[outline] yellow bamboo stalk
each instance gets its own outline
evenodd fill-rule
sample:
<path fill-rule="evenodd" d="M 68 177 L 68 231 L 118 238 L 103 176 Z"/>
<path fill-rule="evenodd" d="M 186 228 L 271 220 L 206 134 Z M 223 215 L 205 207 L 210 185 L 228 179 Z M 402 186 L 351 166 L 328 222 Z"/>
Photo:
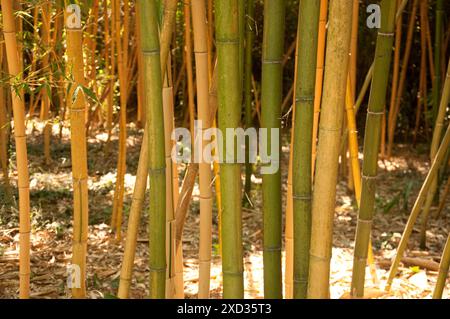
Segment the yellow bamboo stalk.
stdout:
<path fill-rule="evenodd" d="M 19 200 L 19 295 L 21 299 L 29 298 L 30 292 L 30 215 L 29 188 L 29 182 L 25 122 L 25 112 L 24 101 L 21 97 L 21 92 L 17 92 L 13 88 L 21 78 L 22 74 L 21 64 L 19 60 L 19 51 L 16 36 L 16 27 L 13 9 L 13 0 L 1 0 L 3 23 L 3 33 L 4 35 L 10 80 L 14 121 L 14 133 L 16 146 Z"/>
<path fill-rule="evenodd" d="M 113 6 L 114 17 L 116 26 L 115 38 L 117 49 L 117 58 L 119 78 L 120 88 L 120 108 L 119 131 L 119 145 L 117 169 L 116 185 L 114 195 L 112 215 L 111 225 L 118 241 L 121 241 L 121 229 L 123 214 L 124 178 L 126 171 L 126 149 L 127 131 L 126 127 L 127 117 L 127 93 L 128 77 L 129 77 L 127 65 L 128 57 L 128 18 L 129 10 L 128 1 L 124 1 L 124 11 L 123 34 L 121 33 L 120 22 L 120 0 L 115 0 L 115 6 Z"/>
<path fill-rule="evenodd" d="M 2 169 L 4 182 L 4 188 L 6 193 L 7 199 L 11 201 L 13 198 L 9 177 L 8 160 L 8 154 L 7 152 L 8 148 L 9 122 L 10 122 L 8 114 L 5 91 L 6 85 L 0 87 L 0 165 Z M 5 53 L 3 44 L 0 47 L 0 77 L 4 77 L 3 67 L 6 59 L 4 57 Z"/>
<path fill-rule="evenodd" d="M 315 168 L 315 164 L 317 144 L 318 128 L 319 122 L 323 83 L 325 54 L 326 28 L 327 23 L 328 7 L 328 0 L 321 0 L 319 24 L 319 29 L 318 48 L 317 55 L 316 78 L 314 107 L 313 137 L 312 146 L 312 176 L 314 177 Z"/>
<path fill-rule="evenodd" d="M 50 103 L 51 93 L 49 96 L 49 91 L 51 92 L 51 86 L 48 82 L 48 89 L 44 89 L 42 94 L 41 103 L 41 111 L 40 118 L 44 125 L 43 135 L 44 137 L 44 151 L 45 161 L 48 166 L 51 161 L 50 149 L 51 131 L 52 127 L 49 121 L 50 111 Z M 49 72 L 49 52 L 50 44 L 51 10 L 51 2 L 47 1 L 41 5 L 42 15 L 42 43 L 45 51 L 42 60 L 42 68 L 49 76 L 49 82 L 51 78 L 51 72 Z"/>
<path fill-rule="evenodd" d="M 285 281 L 284 290 L 285 299 L 293 299 L 294 289 L 293 275 L 294 269 L 294 227 L 293 204 L 293 184 L 292 179 L 293 153 L 295 121 L 292 121 L 291 136 L 290 144 L 289 163 L 287 185 L 286 213 L 285 220 Z M 298 41 L 296 41 L 295 52 L 294 81 L 293 87 L 296 87 L 298 55 Z M 293 89 L 291 105 L 294 105 L 296 100 L 296 90 Z M 295 107 L 292 107 L 292 118 L 295 119 Z M 320 32 L 318 40 L 320 41 Z M 317 72 L 316 74 L 316 82 L 317 80 Z M 322 7 L 323 2 L 321 4 Z"/>
<path fill-rule="evenodd" d="M 211 254 L 212 238 L 212 197 L 211 182 L 212 178 L 211 169 L 211 163 L 205 162 L 200 157 L 199 172 L 200 202 L 200 230 L 199 253 L 199 283 L 198 298 L 204 299 L 209 298 L 210 282 Z M 194 46 L 196 66 L 197 95 L 198 111 L 198 118 L 202 123 L 202 130 L 208 129 L 211 125 L 210 120 L 209 97 L 209 77 L 208 60 L 207 37 L 206 9 L 204 0 L 192 0 L 193 29 L 194 33 Z M 202 143 L 201 153 L 202 155 L 208 141 L 203 140 L 203 131 L 198 131 L 201 135 Z"/>
<path fill-rule="evenodd" d="M 86 102 L 82 90 L 79 90 L 79 86 L 84 84 L 85 80 L 84 71 L 84 65 L 82 51 L 82 31 L 81 27 L 74 26 L 66 25 L 67 47 L 68 69 L 71 80 L 70 90 L 66 99 L 70 112 L 71 134 L 71 145 L 73 188 L 74 203 L 73 240 L 73 249 L 72 262 L 73 266 L 79 267 L 80 273 L 80 285 L 72 287 L 72 296 L 75 298 L 85 298 L 86 294 L 86 263 L 88 228 L 88 190 L 87 153 L 85 127 Z"/>
<path fill-rule="evenodd" d="M 171 136 L 174 126 L 173 95 L 173 90 L 171 85 L 167 76 L 166 77 L 162 91 L 163 95 L 165 142 L 166 179 L 166 221 L 167 225 L 166 236 L 166 258 L 167 262 L 166 281 L 166 298 L 172 299 L 176 296 L 175 287 L 175 234 L 176 230 L 174 208 L 174 198 L 173 177 L 174 171 L 172 166 L 173 164 L 171 154 L 173 143 Z M 169 56 L 168 69 L 170 69 L 170 58 Z"/>
<path fill-rule="evenodd" d="M 195 130 L 194 126 L 195 116 L 194 90 L 193 72 L 192 57 L 192 52 L 191 29 L 191 21 L 190 0 L 184 0 L 184 18 L 185 26 L 184 30 L 185 48 L 185 57 L 184 61 L 186 65 L 187 87 L 188 89 L 187 94 L 188 100 L 189 120 L 189 124 L 192 140 L 193 142 L 195 139 Z"/>
<path fill-rule="evenodd" d="M 314 189 L 312 205 L 312 226 L 310 256 L 310 266 L 308 288 L 308 298 L 329 298 L 329 282 L 332 239 L 333 220 L 335 205 L 336 187 L 338 166 L 339 148 L 345 103 L 346 82 L 348 75 L 348 54 L 350 46 L 353 0 L 330 0 L 330 13 L 329 34 L 327 44 L 326 67 L 324 78 L 324 98 L 322 104 L 322 109 L 319 132 L 319 140 L 317 151 L 316 175 L 314 179 Z"/>

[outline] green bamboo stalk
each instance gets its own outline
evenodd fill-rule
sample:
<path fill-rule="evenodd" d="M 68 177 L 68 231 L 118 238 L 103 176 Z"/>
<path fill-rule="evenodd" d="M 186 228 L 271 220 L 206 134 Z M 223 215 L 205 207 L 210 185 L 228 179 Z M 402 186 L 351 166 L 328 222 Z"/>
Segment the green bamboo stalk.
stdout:
<path fill-rule="evenodd" d="M 254 0 L 247 0 L 247 11 L 245 29 L 245 39 L 244 84 L 244 97 L 245 113 L 244 117 L 246 129 L 252 126 L 253 122 L 252 109 L 252 59 L 252 54 L 254 38 Z M 249 142 L 246 138 L 245 159 L 245 189 L 244 187 L 245 198 L 250 198 L 251 186 L 252 165 L 249 161 Z"/>
<path fill-rule="evenodd" d="M 373 216 L 375 196 L 375 182 L 377 174 L 378 162 L 378 155 L 380 147 L 381 122 L 384 114 L 384 110 L 392 53 L 396 12 L 396 5 L 395 1 L 389 0 L 381 0 L 381 27 L 378 33 L 375 55 L 373 79 L 370 93 L 364 140 L 364 157 L 362 173 L 362 179 L 361 200 L 356 233 L 351 291 L 352 297 L 362 297 L 364 293 L 365 270 L 367 262 L 367 255 L 370 238 L 372 220 Z"/>
<path fill-rule="evenodd" d="M 433 295 L 433 299 L 440 299 L 442 298 L 443 290 L 444 289 L 446 280 L 450 265 L 450 235 L 448 235 L 448 236 L 445 247 L 444 246 L 444 251 L 442 255 L 440 264 L 438 277 Z"/>
<path fill-rule="evenodd" d="M 240 41 L 239 36 L 239 0 L 215 0 L 215 9 L 216 42 L 218 58 L 218 127 L 224 133 L 227 128 L 236 129 L 240 122 L 242 95 L 241 79 L 239 77 L 239 65 L 240 61 L 239 50 Z M 221 220 L 222 234 L 222 248 L 223 298 L 243 298 L 244 294 L 243 281 L 242 221 L 241 198 L 240 164 L 236 163 L 236 156 L 228 162 L 225 155 L 228 148 L 234 147 L 234 150 L 228 150 L 235 153 L 236 147 L 227 143 L 225 138 L 221 152 L 223 158 L 220 167 L 221 188 L 227 190 L 222 193 L 222 216 Z"/>
<path fill-rule="evenodd" d="M 321 111 L 321 117 L 319 125 L 319 140 L 317 148 L 316 173 L 314 181 L 314 188 L 312 206 L 312 221 L 310 253 L 310 265 L 307 298 L 329 298 L 329 287 L 330 265 L 332 245 L 333 219 L 335 209 L 336 187 L 339 161 L 338 161 L 344 110 L 347 79 L 352 22 L 353 0 L 330 0 L 327 44 L 325 66 L 323 97 Z"/>
<path fill-rule="evenodd" d="M 429 189 L 433 179 L 437 176 L 439 169 L 442 164 L 450 144 L 450 124 L 447 129 L 442 142 L 437 152 L 432 165 L 424 182 L 409 216 L 408 220 L 397 250 L 397 253 L 391 265 L 388 279 L 386 285 L 386 290 L 389 291 L 393 280 L 397 272 L 398 266 L 405 250 L 414 225 L 419 214 L 422 206 L 426 198 L 426 195 Z"/>
<path fill-rule="evenodd" d="M 150 180 L 149 195 L 150 199 L 149 216 L 149 251 L 150 285 L 150 297 L 161 299 L 165 297 L 166 263 L 166 211 L 166 198 L 165 200 L 166 183 L 165 170 L 166 172 L 165 158 L 164 121 L 163 112 L 161 66 L 158 27 L 157 8 L 154 1 L 146 1 L 140 0 L 141 18 L 140 24 L 141 34 L 147 35 L 142 38 L 142 47 L 144 66 L 144 77 L 146 112 L 146 120 L 148 124 L 148 150 L 150 150 L 148 158 L 148 168 Z"/>
<path fill-rule="evenodd" d="M 444 14 L 445 16 L 444 7 L 444 0 L 437 0 L 436 3 L 435 29 L 434 57 L 434 66 L 435 74 L 434 78 L 432 91 L 433 99 L 433 107 L 432 111 L 433 119 L 433 123 L 435 123 L 437 116 L 439 104 L 441 88 L 441 63 L 442 65 L 441 56 L 442 48 L 443 28 Z"/>
<path fill-rule="evenodd" d="M 295 123 L 293 153 L 293 194 L 294 228 L 294 298 L 306 298 L 308 284 L 309 266 L 309 253 L 311 233 L 311 204 L 312 182 L 312 142 L 314 107 L 318 36 L 318 30 L 320 10 L 320 1 L 314 1 L 300 0 L 299 7 L 298 32 L 297 36 L 298 46 L 295 110 Z"/>
<path fill-rule="evenodd" d="M 432 162 L 440 145 L 441 140 L 442 132 L 448 104 L 450 97 L 450 59 L 449 59 L 445 81 L 444 87 L 442 93 L 441 101 L 439 107 L 434 127 L 432 141 L 430 151 L 430 158 Z M 423 210 L 422 217 L 420 235 L 420 247 L 425 250 L 426 247 L 426 233 L 427 223 L 431 207 L 438 189 L 438 176 L 432 181 Z"/>
<path fill-rule="evenodd" d="M 273 129 L 281 130 L 281 114 L 283 71 L 282 62 L 284 50 L 284 40 L 285 0 L 264 0 L 264 23 L 262 57 L 262 79 L 261 102 L 261 127 L 266 128 L 269 132 Z M 264 269 L 264 296 L 269 299 L 282 298 L 281 248 L 282 244 L 281 181 L 281 173 L 279 169 L 275 174 L 263 174 L 262 179 L 263 205 L 264 235 L 264 251 L 263 255 Z M 269 133 L 268 145 L 271 145 L 271 137 Z"/>

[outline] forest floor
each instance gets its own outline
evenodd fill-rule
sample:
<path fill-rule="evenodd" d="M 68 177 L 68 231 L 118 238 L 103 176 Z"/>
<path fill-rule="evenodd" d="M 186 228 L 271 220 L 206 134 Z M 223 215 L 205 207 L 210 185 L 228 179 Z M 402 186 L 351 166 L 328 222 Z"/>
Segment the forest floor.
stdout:
<path fill-rule="evenodd" d="M 405 255 L 414 259 L 404 261 L 389 293 L 384 292 L 383 286 L 386 281 L 391 259 L 394 254 L 413 203 L 429 168 L 426 149 L 422 147 L 413 148 L 408 145 L 398 145 L 391 160 L 379 161 L 379 175 L 375 216 L 372 234 L 378 283 L 367 274 L 366 288 L 367 298 L 430 298 L 435 285 L 440 257 L 450 226 L 450 198 L 439 219 L 431 218 L 427 233 L 427 250 L 419 249 L 419 235 L 420 223 L 416 224 Z M 28 140 L 32 226 L 31 284 L 32 298 L 70 298 L 70 291 L 66 286 L 67 267 L 71 259 L 71 243 L 72 187 L 69 132 L 64 128 L 61 141 L 58 137 L 59 131 L 55 124 L 52 145 L 52 164 L 47 166 L 44 161 L 41 131 L 37 123 L 28 126 Z M 118 286 L 124 242 L 116 243 L 109 229 L 116 170 L 117 139 L 112 139 L 109 153 L 105 151 L 106 134 L 99 134 L 88 139 L 89 197 L 89 230 L 87 268 L 88 298 L 115 298 Z M 336 207 L 330 281 L 332 298 L 347 298 L 351 280 L 354 240 L 356 224 L 356 213 L 352 194 L 347 189 L 345 180 L 341 180 L 337 187 Z M 256 173 L 253 177 L 252 206 L 243 209 L 243 223 L 245 290 L 245 298 L 263 298 L 261 177 Z M 4 190 L 0 188 L 0 298 L 16 298 L 18 294 L 18 213 L 16 204 L 6 204 L 4 197 Z M 196 298 L 198 279 L 198 239 L 199 211 L 198 188 L 195 189 L 183 236 L 185 294 L 187 298 Z M 142 216 L 130 297 L 145 298 L 148 293 L 148 243 L 146 239 L 147 211 Z M 125 238 L 127 216 L 131 202 L 139 153 L 142 131 L 130 125 L 127 146 L 127 166 L 123 229 Z M 211 297 L 220 298 L 222 293 L 221 278 L 221 267 L 217 231 L 217 211 L 214 207 L 213 261 L 211 272 Z M 283 150 L 283 197 L 286 192 L 288 145 Z M 448 285 L 443 298 L 448 298 L 450 294 L 450 281 Z M 11 178 L 15 187 L 17 176 L 14 172 Z M 180 185 L 184 167 L 180 165 Z M 11 159 L 13 172 L 16 159 Z"/>

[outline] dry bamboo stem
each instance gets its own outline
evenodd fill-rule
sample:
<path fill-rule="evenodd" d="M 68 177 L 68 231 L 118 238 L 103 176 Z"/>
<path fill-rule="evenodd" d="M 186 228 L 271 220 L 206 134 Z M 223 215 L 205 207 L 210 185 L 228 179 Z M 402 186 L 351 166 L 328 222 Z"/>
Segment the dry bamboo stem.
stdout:
<path fill-rule="evenodd" d="M 173 164 L 171 154 L 173 143 L 171 139 L 171 134 L 173 130 L 174 126 L 173 95 L 173 89 L 167 75 L 166 76 L 162 92 L 163 96 L 164 124 L 166 174 L 166 221 L 167 225 L 166 234 L 166 258 L 167 262 L 166 279 L 166 298 L 171 299 L 175 297 L 175 232 L 174 193 L 173 184 L 174 186 L 174 175 Z M 168 68 L 170 71 L 170 54 L 169 56 Z M 175 180 L 176 184 L 178 189 L 178 180 Z M 175 175 L 177 178 L 177 173 L 175 170 Z"/>
<path fill-rule="evenodd" d="M 324 79 L 324 93 L 319 131 L 319 142 L 317 148 L 316 174 L 314 180 L 314 189 L 312 207 L 312 224 L 308 294 L 308 298 L 329 298 L 329 280 L 332 240 L 333 218 L 334 213 L 340 139 L 345 105 L 346 80 L 348 76 L 348 54 L 350 46 L 353 0 L 348 0 L 330 0 L 329 34 L 327 44 L 326 65 Z"/>
<path fill-rule="evenodd" d="M 44 128 L 43 132 L 44 138 L 44 151 L 45 161 L 48 166 L 51 163 L 50 146 L 51 133 L 52 127 L 49 121 L 50 112 L 51 94 L 51 85 L 48 85 L 48 89 L 43 90 L 41 102 L 41 111 L 40 118 L 44 123 Z M 48 50 L 50 46 L 51 8 L 51 2 L 49 1 L 41 4 L 42 14 L 42 20 L 43 20 L 41 32 L 42 32 L 42 40 L 45 51 L 45 53 L 42 59 L 42 70 L 48 71 L 49 67 L 49 52 Z M 51 72 L 48 72 L 49 77 L 49 81 L 51 76 Z"/>
<path fill-rule="evenodd" d="M 69 93 L 66 99 L 70 111 L 71 133 L 71 148 L 72 164 L 74 209 L 73 240 L 73 249 L 72 264 L 79 267 L 80 271 L 80 287 L 73 286 L 71 295 L 75 298 L 85 298 L 86 294 L 86 261 L 88 230 L 88 187 L 87 156 L 85 126 L 86 103 L 83 93 L 79 90 L 75 97 L 75 90 L 85 83 L 83 58 L 82 51 L 82 28 L 70 28 L 68 24 L 66 27 L 67 41 L 67 53 L 69 70 L 73 77 Z"/>
<path fill-rule="evenodd" d="M 444 138 L 437 152 L 432 165 L 424 182 L 418 195 L 409 217 L 404 231 L 391 266 L 388 279 L 386 285 L 386 290 L 389 291 L 393 280 L 396 275 L 400 260 L 403 255 L 407 245 L 408 240 L 412 232 L 414 225 L 419 214 L 433 180 L 436 177 L 443 160 L 450 144 L 450 124 L 447 128 Z"/>
<path fill-rule="evenodd" d="M 121 34 L 120 21 L 120 0 L 115 0 L 113 10 L 116 28 L 115 38 L 117 49 L 117 59 L 119 79 L 120 89 L 120 108 L 119 131 L 119 143 L 116 184 L 114 195 L 111 225 L 112 229 L 115 233 L 117 242 L 121 240 L 121 230 L 123 214 L 124 178 L 126 171 L 126 150 L 127 130 L 126 125 L 127 119 L 127 86 L 129 74 L 126 66 L 128 59 L 128 16 L 129 12 L 128 1 L 124 1 L 124 11 L 123 34 Z"/>
<path fill-rule="evenodd" d="M 450 265 L 450 234 L 449 234 L 446 242 L 439 267 L 439 272 L 438 277 L 433 295 L 433 299 L 441 299 L 442 297 L 443 292 Z"/>
<path fill-rule="evenodd" d="M 16 28 L 12 0 L 1 0 L 2 13 L 3 19 L 3 31 L 5 42 L 10 80 L 14 121 L 14 131 L 16 147 L 18 180 L 19 200 L 19 295 L 21 299 L 29 299 L 30 291 L 30 214 L 29 189 L 29 181 L 26 140 L 24 100 L 21 98 L 20 93 L 13 89 L 17 78 L 21 78 L 22 71 L 19 56 L 20 56 L 16 36 Z"/>
<path fill-rule="evenodd" d="M 200 233 L 199 256 L 199 287 L 198 298 L 204 299 L 209 297 L 212 236 L 212 195 L 211 184 L 212 178 L 211 163 L 200 160 L 199 170 L 200 204 Z M 209 87 L 208 53 L 207 50 L 207 30 L 205 0 L 192 0 L 192 8 L 194 39 L 194 44 L 196 67 L 197 95 L 198 111 L 198 118 L 202 123 L 202 131 L 210 128 Z M 203 154 L 205 148 L 208 141 L 202 140 L 202 146 L 201 153 Z M 203 132 L 198 132 L 199 136 L 203 136 Z"/>
<path fill-rule="evenodd" d="M 430 158 L 432 162 L 440 145 L 441 140 L 442 132 L 444 125 L 445 116 L 447 112 L 447 107 L 450 97 L 450 59 L 448 63 L 447 73 L 445 79 L 445 83 L 442 91 L 442 95 L 436 118 L 436 122 L 434 126 L 433 136 L 430 151 Z M 426 244 L 426 231 L 428 218 L 429 214 L 436 192 L 438 189 L 438 178 L 434 178 L 431 184 L 423 210 L 420 235 L 421 235 L 421 248 L 425 248 Z"/>

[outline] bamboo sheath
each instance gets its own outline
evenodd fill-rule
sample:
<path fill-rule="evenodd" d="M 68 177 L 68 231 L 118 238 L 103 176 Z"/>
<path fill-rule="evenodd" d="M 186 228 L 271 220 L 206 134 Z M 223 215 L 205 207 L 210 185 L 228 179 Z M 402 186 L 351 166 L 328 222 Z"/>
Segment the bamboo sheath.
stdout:
<path fill-rule="evenodd" d="M 273 0 L 264 0 L 264 24 L 262 58 L 262 80 L 261 103 L 261 127 L 269 131 L 273 129 L 280 130 L 281 126 L 282 80 L 283 72 L 282 61 L 284 50 L 284 39 L 285 1 Z M 263 238 L 264 246 L 263 256 L 264 266 L 264 294 L 265 298 L 273 299 L 282 298 L 282 272 L 281 268 L 282 228 L 281 199 L 281 171 L 277 170 L 274 174 L 262 174 L 263 214 L 264 234 Z M 271 145 L 272 136 L 268 134 L 269 138 L 267 144 Z"/>
<path fill-rule="evenodd" d="M 71 136 L 72 171 L 73 179 L 74 205 L 73 248 L 72 264 L 80 268 L 80 288 L 73 287 L 72 292 L 73 298 L 85 298 L 86 294 L 86 285 L 85 281 L 86 271 L 86 262 L 88 227 L 88 189 L 87 182 L 88 178 L 87 167 L 87 153 L 85 127 L 85 122 L 86 102 L 83 94 L 79 93 L 75 95 L 75 89 L 84 84 L 84 67 L 82 54 L 79 52 L 82 48 L 82 28 L 70 28 L 67 24 L 66 28 L 67 40 L 67 52 L 69 69 L 73 75 L 72 83 L 66 101 L 70 110 Z"/>
<path fill-rule="evenodd" d="M 444 123 L 444 122 L 450 97 L 450 61 L 449 59 L 446 76 L 442 93 L 441 101 L 438 110 L 434 127 L 433 136 L 430 149 L 430 159 L 432 162 L 440 145 Z M 423 208 L 421 226 L 420 234 L 421 248 L 426 248 L 426 231 L 428 218 L 433 201 L 438 190 L 438 179 L 439 178 L 435 177 L 432 182 L 430 188 L 428 192 L 426 201 Z"/>
<path fill-rule="evenodd" d="M 200 159 L 199 170 L 200 204 L 200 231 L 199 254 L 199 285 L 198 298 L 204 299 L 209 298 L 212 236 L 212 194 L 211 185 L 212 179 L 211 164 Z M 198 114 L 198 118 L 202 123 L 202 129 L 205 130 L 211 127 L 209 101 L 209 74 L 208 63 L 207 36 L 206 9 L 204 0 L 192 0 L 191 7 L 193 20 L 194 42 L 194 46 L 196 69 L 197 92 Z M 203 154 L 208 141 L 202 140 L 202 146 L 201 153 Z M 197 132 L 202 135 L 196 137 L 203 139 L 203 132 Z"/>
<path fill-rule="evenodd" d="M 329 283 L 332 240 L 332 234 L 338 167 L 338 160 L 345 101 L 346 83 L 348 72 L 348 53 L 350 49 L 350 44 L 352 20 L 352 12 L 353 0 L 331 0 L 330 5 L 329 23 L 325 67 L 324 86 L 318 144 L 317 149 L 316 169 L 314 181 L 314 190 L 312 204 L 312 223 L 309 277 L 307 298 L 329 298 Z"/>
<path fill-rule="evenodd" d="M 239 126 L 241 111 L 241 99 L 242 95 L 239 65 L 240 61 L 239 54 L 239 29 L 238 0 L 215 0 L 216 45 L 218 54 L 218 127 L 223 133 L 228 128 L 235 129 Z M 220 164 L 221 188 L 225 187 L 227 191 L 222 193 L 222 210 L 221 227 L 228 230 L 222 233 L 222 253 L 223 293 L 224 298 L 244 298 L 243 277 L 242 219 L 241 204 L 241 193 L 240 166 L 234 157 L 230 163 L 224 157 L 224 162 Z M 233 147 L 225 140 L 221 152 L 223 157 L 226 153 L 227 147 Z"/>
<path fill-rule="evenodd" d="M 427 193 L 432 183 L 432 181 L 437 175 L 450 145 L 450 124 L 447 129 L 441 144 L 437 152 L 430 169 L 417 197 L 409 217 L 395 256 L 393 259 L 389 273 L 389 276 L 386 285 L 386 290 L 389 291 L 391 287 L 393 280 L 396 275 L 400 261 L 407 247 L 407 243 L 412 232 L 415 223 L 425 201 Z"/>
<path fill-rule="evenodd" d="M 449 271 L 450 263 L 450 234 L 449 234 L 446 242 L 439 267 L 439 272 L 438 277 L 433 295 L 433 299 L 441 299 L 442 297 L 443 291 L 445 287 L 446 279 Z"/>
<path fill-rule="evenodd" d="M 320 3 L 316 1 L 309 1 L 301 0 L 299 6 L 298 33 L 298 54 L 295 102 L 295 125 L 293 149 L 293 189 L 292 195 L 294 214 L 294 298 L 306 298 L 307 294 L 309 267 L 309 256 L 311 232 L 311 216 L 312 182 L 311 164 L 312 156 L 312 136 L 313 132 L 316 68 L 316 63 L 318 40 L 318 33 L 320 10 Z"/>
<path fill-rule="evenodd" d="M 364 156 L 362 176 L 361 199 L 359 210 L 355 244 L 351 293 L 352 297 L 363 297 L 364 292 L 365 269 L 367 261 L 367 255 L 370 239 L 375 197 L 375 183 L 377 174 L 378 162 L 378 156 L 380 145 L 380 134 L 382 117 L 384 113 L 388 78 L 391 60 L 391 55 L 394 33 L 396 9 L 396 3 L 389 0 L 383 0 L 381 3 L 381 27 L 378 32 L 375 56 L 375 62 L 373 78 L 367 116 L 364 143 Z"/>
<path fill-rule="evenodd" d="M 16 28 L 12 0 L 1 0 L 3 23 L 3 32 L 6 49 L 6 55 L 8 63 L 8 69 L 10 77 L 11 94 L 14 122 L 14 133 L 16 146 L 17 160 L 19 203 L 19 297 L 26 300 L 30 295 L 30 206 L 29 197 L 29 182 L 27 152 L 25 122 L 25 113 L 24 100 L 20 97 L 21 92 L 17 92 L 14 88 L 17 79 L 21 77 L 22 72 L 16 36 Z"/>
<path fill-rule="evenodd" d="M 131 241 L 125 245 L 124 262 L 122 265 L 119 286 L 118 298 L 129 298 L 129 288 L 132 274 L 137 236 L 138 226 L 147 184 L 148 161 L 149 159 L 148 149 L 149 145 L 144 139 L 141 148 L 137 171 L 142 173 L 137 174 L 136 182 L 133 194 L 133 198 L 130 210 L 127 232 L 127 242 Z M 166 7 L 164 11 L 164 20 L 160 38 L 161 52 L 160 64 L 161 70 L 161 74 L 164 75 L 166 71 L 167 60 L 169 52 L 169 48 L 173 32 L 175 13 L 173 6 L 172 0 L 170 0 L 170 6 Z M 140 15 L 154 14 L 151 12 L 145 12 L 141 5 L 147 1 L 139 1 Z M 147 124 L 144 130 L 144 136 L 149 135 L 149 129 Z M 144 38 L 141 38 L 141 49 L 143 44 Z M 143 52 L 143 61 L 144 63 L 145 52 Z M 146 4 L 145 10 L 149 10 Z M 140 31 L 148 30 L 141 28 Z M 144 69 L 142 74 L 146 75 Z M 149 109 L 145 108 L 145 112 Z M 141 16 L 141 21 L 144 19 Z"/>

